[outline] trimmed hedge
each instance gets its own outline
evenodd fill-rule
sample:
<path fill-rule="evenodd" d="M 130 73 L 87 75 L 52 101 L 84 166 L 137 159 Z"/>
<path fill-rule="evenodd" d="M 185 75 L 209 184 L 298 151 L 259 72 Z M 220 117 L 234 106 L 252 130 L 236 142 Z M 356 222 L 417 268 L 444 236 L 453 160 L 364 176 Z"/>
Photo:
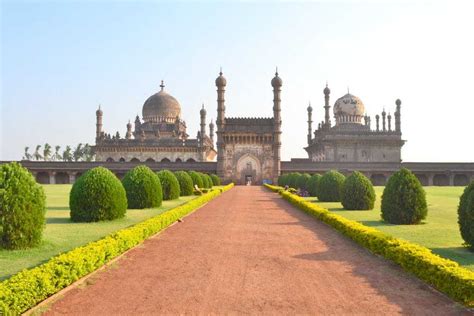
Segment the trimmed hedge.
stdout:
<path fill-rule="evenodd" d="M 325 173 L 319 181 L 318 194 L 318 200 L 324 202 L 341 202 L 341 196 L 343 184 L 345 180 L 345 176 L 337 171 L 332 170 Z"/>
<path fill-rule="evenodd" d="M 381 214 L 383 220 L 393 224 L 417 224 L 426 218 L 428 211 L 425 192 L 418 178 L 409 170 L 405 168 L 402 168 L 390 177 L 384 189 L 381 204 Z"/>
<path fill-rule="evenodd" d="M 311 177 L 309 174 L 305 173 L 303 174 L 301 174 L 296 181 L 296 188 L 298 188 L 302 190 L 307 190 L 307 184 L 309 180 Z"/>
<path fill-rule="evenodd" d="M 69 203 L 71 220 L 75 222 L 94 222 L 104 220 L 111 220 L 124 217 L 127 209 L 127 199 L 125 190 L 119 179 L 109 170 L 103 167 L 97 167 L 89 170 L 76 180 L 70 192 L 70 199 Z"/>
<path fill-rule="evenodd" d="M 322 177 L 323 176 L 319 174 L 315 174 L 313 175 L 312 175 L 307 184 L 308 192 L 310 195 L 311 196 L 316 197 L 318 196 L 318 192 L 319 182 Z"/>
<path fill-rule="evenodd" d="M 122 179 L 122 183 L 126 193 L 129 208 L 134 209 L 141 209 L 161 206 L 163 194 L 160 180 L 156 174 L 148 167 L 144 165 L 139 165 L 128 171 Z"/>
<path fill-rule="evenodd" d="M 284 191 L 282 188 L 265 184 L 265 186 L 275 192 L 278 192 L 286 200 L 298 208 L 331 226 L 357 243 L 370 250 L 372 253 L 380 255 L 394 262 L 400 266 L 406 271 L 412 273 L 418 277 L 453 299 L 462 303 L 468 307 L 474 307 L 474 272 L 459 266 L 457 262 L 443 258 L 433 253 L 427 248 L 410 242 L 395 238 L 378 230 L 335 214 L 294 194 Z"/>
<path fill-rule="evenodd" d="M 199 174 L 198 172 L 193 171 L 189 171 L 188 173 L 192 179 L 193 183 L 193 187 L 195 185 L 197 185 L 198 188 L 203 188 L 203 182 L 202 178 Z"/>
<path fill-rule="evenodd" d="M 348 210 L 373 210 L 376 196 L 372 183 L 365 175 L 355 170 L 350 176 L 345 179 L 342 190 L 342 197 L 341 201 L 344 208 Z"/>
<path fill-rule="evenodd" d="M 180 196 L 188 196 L 193 194 L 193 182 L 191 178 L 187 172 L 183 171 L 178 171 L 174 173 L 178 181 L 180 188 Z"/>
<path fill-rule="evenodd" d="M 212 179 L 206 174 L 200 172 L 197 174 L 199 174 L 202 180 L 203 184 L 203 188 L 211 188 L 212 186 Z"/>
<path fill-rule="evenodd" d="M 171 200 L 179 198 L 180 194 L 180 186 L 178 181 L 176 177 L 171 171 L 167 170 L 162 170 L 157 173 L 157 174 L 160 180 L 162 188 L 163 196 L 163 200 Z"/>
<path fill-rule="evenodd" d="M 213 184 L 213 186 L 220 186 L 221 184 L 220 178 L 215 174 L 211 174 L 210 176 Z"/>
<path fill-rule="evenodd" d="M 466 243 L 467 246 L 474 250 L 474 180 L 464 189 L 463 193 L 460 198 L 458 209 L 458 223 L 460 228 L 460 232 L 462 237 Z"/>
<path fill-rule="evenodd" d="M 289 174 L 283 174 L 278 177 L 278 182 L 277 180 L 278 185 L 283 187 L 287 185 Z"/>
<path fill-rule="evenodd" d="M 20 272 L 6 280 L 0 282 L 0 315 L 19 314 L 33 307 L 40 302 L 88 274 L 94 271 L 121 254 L 142 242 L 149 237 L 161 231 L 182 217 L 187 215 L 201 206 L 233 187 L 233 183 L 223 188 L 199 197 L 187 203 L 130 227 L 115 232 L 101 239 L 52 258 L 46 263 L 34 268 Z"/>
<path fill-rule="evenodd" d="M 0 165 L 0 246 L 7 249 L 23 249 L 36 246 L 41 243 L 43 229 L 45 225 L 46 199 L 43 188 L 37 184 L 32 174 L 17 162 Z"/>

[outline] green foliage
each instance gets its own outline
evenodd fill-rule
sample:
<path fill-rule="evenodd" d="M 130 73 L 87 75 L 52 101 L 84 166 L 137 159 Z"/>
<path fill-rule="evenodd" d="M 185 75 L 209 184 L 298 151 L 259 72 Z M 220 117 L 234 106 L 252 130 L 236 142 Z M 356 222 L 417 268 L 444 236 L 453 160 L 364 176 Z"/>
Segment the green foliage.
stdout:
<path fill-rule="evenodd" d="M 160 180 L 162 188 L 163 196 L 163 200 L 171 200 L 179 198 L 180 194 L 180 186 L 178 181 L 176 177 L 171 171 L 167 170 L 162 170 L 157 173 L 157 174 Z"/>
<path fill-rule="evenodd" d="M 307 183 L 311 177 L 309 174 L 305 173 L 299 176 L 296 181 L 296 188 L 298 188 L 302 190 L 307 190 Z"/>
<path fill-rule="evenodd" d="M 388 181 L 383 192 L 381 204 L 381 213 L 383 220 L 393 224 L 417 224 L 426 218 L 428 209 L 427 210 L 426 196 L 425 192 L 421 184 L 417 178 L 412 172 L 405 168 L 403 168 L 392 175 Z"/>
<path fill-rule="evenodd" d="M 178 181 L 180 188 L 180 196 L 188 196 L 193 194 L 193 183 L 192 179 L 188 173 L 184 171 L 178 171 L 174 173 Z"/>
<path fill-rule="evenodd" d="M 104 220 L 111 220 L 124 217 L 127 209 L 127 198 L 125 190 L 119 179 L 110 171 L 103 167 L 97 167 L 89 170 L 76 180 L 70 192 L 70 200 L 69 204 L 71 212 L 70 212 L 72 221 L 79 222 L 94 222 Z"/>
<path fill-rule="evenodd" d="M 286 174 L 283 174 L 279 176 L 278 179 L 277 184 L 278 182 L 278 186 L 284 187 L 285 186 L 288 184 L 288 176 L 290 175 Z"/>
<path fill-rule="evenodd" d="M 318 192 L 319 182 L 322 177 L 323 176 L 319 174 L 315 174 L 311 176 L 307 183 L 307 189 L 310 196 L 318 197 Z"/>
<path fill-rule="evenodd" d="M 213 184 L 213 181 L 210 175 L 208 174 L 204 174 L 207 180 L 208 186 L 207 188 L 210 188 L 208 189 L 212 188 Z"/>
<path fill-rule="evenodd" d="M 144 165 L 139 165 L 128 171 L 122 179 L 122 183 L 126 192 L 128 203 L 128 207 L 134 209 L 139 209 L 157 207 L 161 206 L 163 194 L 160 180 L 156 174 L 148 167 Z"/>
<path fill-rule="evenodd" d="M 202 188 L 209 188 L 211 184 L 210 185 L 209 180 L 204 173 L 198 172 L 198 173 L 201 178 L 203 184 Z"/>
<path fill-rule="evenodd" d="M 333 170 L 327 172 L 323 175 L 319 181 L 318 194 L 318 200 L 325 202 L 340 202 L 341 198 L 342 188 L 345 180 L 345 176 L 337 171 Z"/>
<path fill-rule="evenodd" d="M 289 173 L 286 178 L 286 184 L 284 185 L 287 185 L 292 188 L 297 188 L 297 182 L 301 175 L 301 174 L 297 172 L 292 172 L 294 173 Z"/>
<path fill-rule="evenodd" d="M 42 187 L 36 183 L 35 179 L 29 171 L 17 162 L 0 165 L 0 246 L 7 249 L 22 249 L 36 246 L 41 242 L 42 234 L 45 224 L 46 198 Z"/>
<path fill-rule="evenodd" d="M 0 315 L 13 315 L 20 314 L 86 275 L 94 271 L 129 249 L 139 244 L 146 239 L 164 229 L 179 219 L 195 210 L 217 196 L 233 187 L 233 183 L 222 189 L 213 191 L 164 213 L 128 228 L 120 230 L 109 235 L 104 238 L 55 257 L 44 264 L 29 270 L 25 270 L 0 283 Z"/>
<path fill-rule="evenodd" d="M 210 176 L 213 184 L 213 186 L 220 186 L 221 184 L 220 178 L 215 174 L 211 174 Z"/>
<path fill-rule="evenodd" d="M 350 210 L 371 210 L 374 208 L 375 198 L 376 198 L 375 193 L 373 186 L 371 182 L 366 176 L 359 172 L 355 171 L 349 176 L 345 180 L 343 185 L 342 192 L 341 202 L 345 209 Z"/>
<path fill-rule="evenodd" d="M 201 177 L 198 172 L 192 171 L 190 171 L 188 172 L 191 177 L 193 182 L 193 186 L 196 185 L 197 185 L 198 188 L 203 188 L 203 181 Z"/>
<path fill-rule="evenodd" d="M 474 272 L 461 267 L 455 262 L 432 253 L 429 249 L 419 245 L 387 235 L 374 228 L 368 227 L 358 222 L 352 221 L 331 212 L 294 194 L 289 193 L 276 186 L 264 185 L 270 189 L 281 194 L 283 198 L 298 208 L 331 226 L 340 232 L 375 254 L 380 255 L 402 267 L 406 271 L 410 272 L 455 300 L 460 302 L 469 307 L 474 307 Z"/>
<path fill-rule="evenodd" d="M 458 222 L 460 229 L 461 236 L 469 247 L 474 250 L 474 180 L 465 188 L 463 193 L 460 198 L 458 209 Z"/>

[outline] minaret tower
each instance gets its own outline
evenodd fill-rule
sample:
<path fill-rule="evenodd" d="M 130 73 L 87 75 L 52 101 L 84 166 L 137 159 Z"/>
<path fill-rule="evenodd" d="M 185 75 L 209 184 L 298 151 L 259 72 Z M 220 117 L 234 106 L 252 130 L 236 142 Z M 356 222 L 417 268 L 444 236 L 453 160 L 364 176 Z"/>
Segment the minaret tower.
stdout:
<path fill-rule="evenodd" d="M 395 131 L 399 133 L 401 133 L 401 100 L 399 99 L 397 99 L 395 103 L 396 103 L 395 121 Z"/>
<path fill-rule="evenodd" d="M 132 135 L 132 125 L 129 119 L 129 122 L 127 124 L 127 128 L 126 137 L 124 138 L 128 139 L 131 139 Z"/>
<path fill-rule="evenodd" d="M 214 128 L 215 126 L 212 119 L 211 120 L 211 121 L 209 125 L 210 134 L 210 138 L 213 145 L 214 145 Z"/>
<path fill-rule="evenodd" d="M 331 124 L 329 112 L 330 107 L 329 104 L 330 90 L 328 87 L 328 83 L 326 83 L 326 86 L 324 90 L 323 90 L 325 97 L 325 107 L 324 105 L 325 113 L 325 119 L 324 126 L 327 130 L 328 129 L 331 127 Z"/>
<path fill-rule="evenodd" d="M 308 145 L 312 144 L 311 143 L 312 137 L 312 112 L 313 110 L 310 103 L 309 104 L 308 108 L 307 106 L 308 118 L 308 133 L 307 137 Z"/>
<path fill-rule="evenodd" d="M 102 129 L 103 125 L 102 123 L 103 113 L 101 109 L 101 106 L 99 105 L 98 109 L 96 112 L 96 142 L 97 144 L 100 140 L 102 135 Z"/>
<path fill-rule="evenodd" d="M 271 84 L 273 88 L 273 93 L 274 97 L 273 102 L 274 103 L 273 110 L 274 115 L 273 119 L 274 129 L 274 141 L 273 145 L 274 155 L 274 173 L 273 180 L 275 184 L 280 174 L 281 166 L 280 152 L 281 150 L 281 98 L 280 96 L 282 84 L 282 79 L 278 76 L 278 72 L 276 69 L 275 77 L 271 80 Z"/>
<path fill-rule="evenodd" d="M 217 174 L 220 178 L 224 178 L 224 147 L 223 136 L 225 124 L 225 100 L 224 96 L 225 94 L 226 80 L 223 74 L 221 68 L 219 75 L 215 80 L 215 84 L 217 88 L 217 118 L 216 122 L 217 126 Z"/>
<path fill-rule="evenodd" d="M 200 131 L 201 141 L 201 145 L 204 145 L 204 141 L 206 133 L 206 111 L 203 103 L 202 108 L 200 111 Z"/>
<path fill-rule="evenodd" d="M 386 130 L 386 114 L 385 109 L 383 109 L 382 116 L 382 122 L 383 132 L 387 131 Z"/>

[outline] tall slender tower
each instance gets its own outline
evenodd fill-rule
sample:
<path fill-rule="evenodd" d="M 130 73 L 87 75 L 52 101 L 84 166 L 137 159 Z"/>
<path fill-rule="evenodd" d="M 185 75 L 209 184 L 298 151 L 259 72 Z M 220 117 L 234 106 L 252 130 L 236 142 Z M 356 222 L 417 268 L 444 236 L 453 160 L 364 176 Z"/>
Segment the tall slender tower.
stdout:
<path fill-rule="evenodd" d="M 310 103 L 307 109 L 308 115 L 308 133 L 307 137 L 308 145 L 312 144 L 311 143 L 312 137 L 312 112 L 313 110 Z"/>
<path fill-rule="evenodd" d="M 331 124 L 329 112 L 330 107 L 329 104 L 330 90 L 328 87 L 328 83 L 326 83 L 326 86 L 324 90 L 323 90 L 325 97 L 325 107 L 324 105 L 325 113 L 325 122 L 324 124 L 326 129 L 329 129 L 331 126 Z"/>
<path fill-rule="evenodd" d="M 211 121 L 209 125 L 210 134 L 210 138 L 213 145 L 214 145 L 214 127 L 215 127 L 212 118 Z"/>
<path fill-rule="evenodd" d="M 200 131 L 201 141 L 201 145 L 204 145 L 204 141 L 206 133 L 206 111 L 203 103 L 202 108 L 200 111 Z"/>
<path fill-rule="evenodd" d="M 397 99 L 395 103 L 396 103 L 395 121 L 395 131 L 399 133 L 401 133 L 401 100 L 399 99 Z"/>
<path fill-rule="evenodd" d="M 103 124 L 102 123 L 103 113 L 101 109 L 101 108 L 100 104 L 99 107 L 97 111 L 96 112 L 96 143 L 98 143 L 99 142 L 101 137 Z"/>
<path fill-rule="evenodd" d="M 386 130 L 386 114 L 385 109 L 383 109 L 382 116 L 382 122 L 383 132 L 387 131 Z"/>
<path fill-rule="evenodd" d="M 274 105 L 273 108 L 274 117 L 273 118 L 274 130 L 273 135 L 274 133 L 273 151 L 274 149 L 274 174 L 273 179 L 274 183 L 276 183 L 280 174 L 281 166 L 280 152 L 281 150 L 281 100 L 280 96 L 282 84 L 282 79 L 278 75 L 278 71 L 276 71 L 275 76 L 271 81 L 271 84 L 273 88 L 274 99 L 273 100 Z"/>
<path fill-rule="evenodd" d="M 225 124 L 225 100 L 224 96 L 225 94 L 226 80 L 223 75 L 222 68 L 218 76 L 215 81 L 215 84 L 217 88 L 217 118 L 216 122 L 217 126 L 217 173 L 220 178 L 224 178 L 224 147 L 223 136 Z"/>

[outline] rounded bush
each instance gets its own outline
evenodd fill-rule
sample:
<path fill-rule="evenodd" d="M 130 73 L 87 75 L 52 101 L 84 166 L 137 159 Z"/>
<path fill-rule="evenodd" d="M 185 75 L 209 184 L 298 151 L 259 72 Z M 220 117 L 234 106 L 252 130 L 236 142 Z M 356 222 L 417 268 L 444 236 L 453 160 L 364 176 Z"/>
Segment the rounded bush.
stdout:
<path fill-rule="evenodd" d="M 213 186 L 220 186 L 221 184 L 220 178 L 216 175 L 215 174 L 211 174 L 210 176 L 213 184 Z"/>
<path fill-rule="evenodd" d="M 311 176 L 307 183 L 307 189 L 310 196 L 317 197 L 318 195 L 318 190 L 319 182 L 322 177 L 323 176 L 319 174 L 315 174 Z"/>
<path fill-rule="evenodd" d="M 128 171 L 121 181 L 125 189 L 129 208 L 135 209 L 139 209 L 157 207 L 161 206 L 163 194 L 160 180 L 156 174 L 148 167 L 144 165 L 139 165 Z"/>
<path fill-rule="evenodd" d="M 287 185 L 288 174 L 283 174 L 278 177 L 278 183 L 277 181 L 278 186 L 280 186 L 285 187 L 283 186 Z"/>
<path fill-rule="evenodd" d="M 417 224 L 427 217 L 427 207 L 425 191 L 416 176 L 410 171 L 407 169 L 403 168 L 392 175 L 388 181 L 383 192 L 381 205 L 382 219 L 393 224 Z"/>
<path fill-rule="evenodd" d="M 297 188 L 297 182 L 301 174 L 297 172 L 294 172 L 289 174 L 287 180 L 287 185 L 292 188 Z"/>
<path fill-rule="evenodd" d="M 309 180 L 311 176 L 309 174 L 305 173 L 299 176 L 296 181 L 296 188 L 298 188 L 302 190 L 307 190 L 307 183 Z"/>
<path fill-rule="evenodd" d="M 342 187 L 345 180 L 345 176 L 337 171 L 332 170 L 325 173 L 321 178 L 319 182 L 318 193 L 318 197 L 319 201 L 326 202 L 340 202 L 341 200 Z"/>
<path fill-rule="evenodd" d="M 207 180 L 208 186 L 208 188 L 212 188 L 213 184 L 213 181 L 210 175 L 206 174 L 204 174 Z"/>
<path fill-rule="evenodd" d="M 203 188 L 203 181 L 201 177 L 198 172 L 193 171 L 189 171 L 188 173 L 192 179 L 193 183 L 193 187 L 195 185 L 197 185 L 198 188 Z"/>
<path fill-rule="evenodd" d="M 183 196 L 188 196 L 193 194 L 193 182 L 190 176 L 187 172 L 183 171 L 178 171 L 174 173 L 178 181 L 180 188 L 180 195 Z"/>
<path fill-rule="evenodd" d="M 37 246 L 41 241 L 42 233 L 45 225 L 46 199 L 43 189 L 35 180 L 32 174 L 17 162 L 0 165 L 0 246 L 7 249 L 22 249 Z"/>
<path fill-rule="evenodd" d="M 180 194 L 180 186 L 178 181 L 176 177 L 171 171 L 167 170 L 162 170 L 157 173 L 157 174 L 160 180 L 162 188 L 163 196 L 163 200 L 171 200 L 179 198 Z"/>
<path fill-rule="evenodd" d="M 198 172 L 198 173 L 201 178 L 203 183 L 203 187 L 201 188 L 209 188 L 210 186 L 209 181 L 205 174 L 200 172 Z"/>
<path fill-rule="evenodd" d="M 70 192 L 70 199 L 69 203 L 71 220 L 77 222 L 94 222 L 104 220 L 111 220 L 124 217 L 127 209 L 127 198 L 125 190 L 119 179 L 109 170 L 103 167 L 97 167 L 89 170 L 76 180 Z"/>
<path fill-rule="evenodd" d="M 375 193 L 373 186 L 371 182 L 366 176 L 359 172 L 355 171 L 349 176 L 345 180 L 343 185 L 342 192 L 341 201 L 344 208 L 348 210 L 371 210 L 374 208 L 375 198 L 376 198 Z"/>
<path fill-rule="evenodd" d="M 460 198 L 458 209 L 458 223 L 460 228 L 460 232 L 462 237 L 468 246 L 472 249 L 474 249 L 474 180 L 464 189 L 463 193 Z"/>

